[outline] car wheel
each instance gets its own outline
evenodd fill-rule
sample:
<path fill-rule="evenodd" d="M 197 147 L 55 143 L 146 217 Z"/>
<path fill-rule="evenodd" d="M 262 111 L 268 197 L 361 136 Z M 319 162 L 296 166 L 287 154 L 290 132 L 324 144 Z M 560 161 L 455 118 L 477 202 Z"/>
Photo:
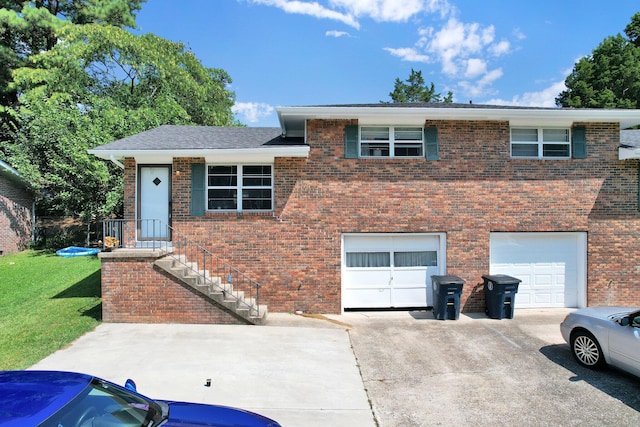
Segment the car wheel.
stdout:
<path fill-rule="evenodd" d="M 572 333 L 571 338 L 571 344 L 572 354 L 580 365 L 592 369 L 601 369 L 606 363 L 600 346 L 595 337 L 589 332 L 585 330 L 579 330 Z"/>

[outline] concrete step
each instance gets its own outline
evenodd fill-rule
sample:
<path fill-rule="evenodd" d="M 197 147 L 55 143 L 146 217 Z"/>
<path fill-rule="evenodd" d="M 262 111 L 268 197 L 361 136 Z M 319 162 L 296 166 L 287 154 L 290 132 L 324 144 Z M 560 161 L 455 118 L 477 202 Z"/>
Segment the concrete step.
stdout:
<path fill-rule="evenodd" d="M 255 304 L 255 298 L 247 298 L 245 301 L 245 293 L 242 291 L 234 291 L 232 283 L 226 283 L 219 277 L 215 276 L 211 276 L 209 272 L 205 270 L 198 270 L 197 264 L 190 262 L 182 255 L 178 257 L 169 256 L 156 260 L 154 264 L 158 267 L 164 270 L 179 280 L 211 298 L 216 304 L 234 312 L 248 322 L 254 324 L 263 324 L 266 318 L 267 308 L 264 304 L 259 306 L 259 315 L 256 315 Z"/>

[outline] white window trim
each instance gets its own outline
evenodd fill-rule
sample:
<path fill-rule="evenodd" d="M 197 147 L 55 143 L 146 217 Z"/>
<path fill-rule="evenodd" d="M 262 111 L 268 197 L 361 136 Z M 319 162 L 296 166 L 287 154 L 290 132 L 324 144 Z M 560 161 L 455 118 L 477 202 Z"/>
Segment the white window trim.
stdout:
<path fill-rule="evenodd" d="M 424 138 L 424 130 L 422 126 L 396 126 L 374 125 L 364 125 L 359 126 L 358 141 L 358 156 L 361 158 L 396 158 L 409 159 L 424 158 L 426 148 Z M 417 156 L 395 156 L 395 128 L 411 128 L 420 129 L 421 133 L 421 138 L 420 142 L 421 146 L 422 154 Z M 362 144 L 373 143 L 389 144 L 389 156 L 363 155 L 362 152 Z M 388 129 L 389 133 L 389 140 L 381 140 L 371 141 L 362 139 L 362 128 L 369 128 Z M 418 141 L 406 141 L 398 141 L 398 144 L 411 143 L 418 145 Z"/>
<path fill-rule="evenodd" d="M 571 127 L 552 127 L 546 126 L 542 127 L 524 126 L 510 127 L 510 157 L 514 159 L 534 159 L 557 160 L 564 160 L 571 159 L 572 155 L 571 132 Z M 543 134 L 545 129 L 552 129 L 569 130 L 569 141 L 560 141 L 556 142 L 546 141 L 543 140 Z M 512 129 L 537 129 L 538 140 L 537 142 L 531 141 L 514 141 L 512 135 Z M 543 146 L 546 144 L 568 145 L 568 156 L 544 156 Z M 537 144 L 537 149 L 538 153 L 537 156 L 513 156 L 513 146 L 518 144 L 529 145 Z"/>
<path fill-rule="evenodd" d="M 206 163 L 205 186 L 205 211 L 210 212 L 220 212 L 224 213 L 233 212 L 273 212 L 275 203 L 274 178 L 274 164 L 270 163 Z M 242 205 L 242 189 L 269 189 L 271 192 L 271 205 L 270 209 L 257 209 L 243 210 Z M 209 186 L 209 166 L 237 166 L 237 178 L 236 186 Z M 270 180 L 272 184 L 269 186 L 242 186 L 244 167 L 246 166 L 270 166 L 271 170 Z M 236 209 L 209 209 L 209 189 L 217 189 L 236 189 Z"/>

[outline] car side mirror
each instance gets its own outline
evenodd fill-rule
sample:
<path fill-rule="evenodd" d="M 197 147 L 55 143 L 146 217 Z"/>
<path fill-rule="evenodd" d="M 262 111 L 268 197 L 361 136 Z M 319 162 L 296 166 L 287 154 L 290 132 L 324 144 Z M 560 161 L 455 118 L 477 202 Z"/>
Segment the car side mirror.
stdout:
<path fill-rule="evenodd" d="M 629 326 L 630 324 L 630 318 L 629 316 L 625 316 L 620 319 L 620 325 L 623 326 Z"/>

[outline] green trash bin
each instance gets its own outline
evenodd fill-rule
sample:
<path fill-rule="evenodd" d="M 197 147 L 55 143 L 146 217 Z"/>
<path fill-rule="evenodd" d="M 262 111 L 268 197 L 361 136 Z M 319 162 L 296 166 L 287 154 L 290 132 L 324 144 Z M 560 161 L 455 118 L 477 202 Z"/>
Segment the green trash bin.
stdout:
<path fill-rule="evenodd" d="M 500 274 L 496 275 L 483 275 L 485 300 L 486 306 L 486 313 L 490 318 L 497 319 L 501 319 L 505 318 L 512 319 L 514 315 L 515 298 L 517 293 L 519 284 L 522 280 L 507 275 Z"/>

